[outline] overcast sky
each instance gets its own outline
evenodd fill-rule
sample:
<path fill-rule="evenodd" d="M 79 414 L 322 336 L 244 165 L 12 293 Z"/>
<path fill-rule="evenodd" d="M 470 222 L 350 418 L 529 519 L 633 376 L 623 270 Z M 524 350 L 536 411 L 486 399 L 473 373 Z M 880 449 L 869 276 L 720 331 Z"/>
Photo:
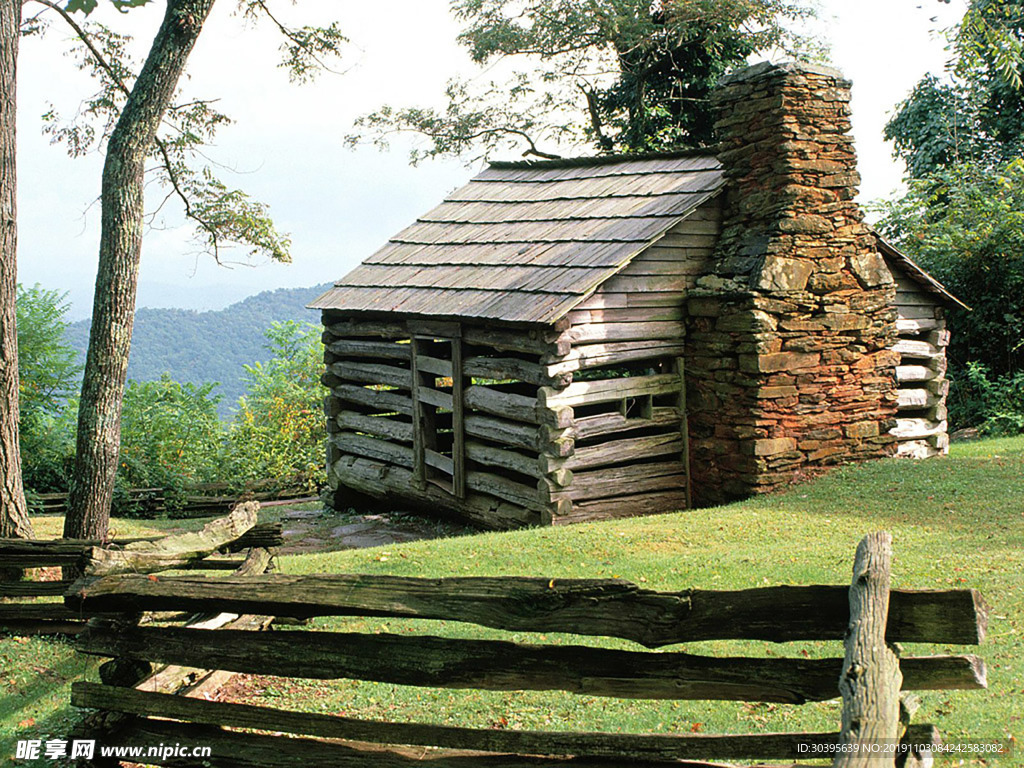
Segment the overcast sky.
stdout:
<path fill-rule="evenodd" d="M 276 66 L 278 38 L 271 29 L 247 29 L 232 13 L 236 3 L 220 0 L 190 61 L 189 97 L 220 97 L 219 107 L 236 121 L 221 131 L 209 155 L 235 171 L 225 180 L 269 204 L 279 228 L 292 236 L 294 263 L 226 269 L 198 252 L 176 211 L 169 209 L 161 228 L 148 232 L 144 243 L 139 305 L 219 308 L 264 289 L 310 286 L 339 277 L 474 173 L 460 162 L 429 162 L 412 169 L 407 162 L 407 146 L 397 143 L 386 155 L 369 148 L 349 152 L 342 143 L 354 117 L 386 102 L 398 105 L 436 103 L 448 77 L 475 72 L 454 39 L 459 28 L 447 13 L 447 0 L 393 0 L 371 3 L 348 0 L 302 0 L 294 7 L 281 2 L 281 12 L 296 24 L 337 20 L 353 42 L 341 67 L 344 75 L 325 75 L 312 85 L 294 86 Z M 57 21 L 46 38 L 23 42 L 19 68 L 19 280 L 69 292 L 75 318 L 86 316 L 91 305 L 99 231 L 100 155 L 73 160 L 41 134 L 40 115 L 52 105 L 69 116 L 94 88 L 63 54 L 68 36 Z M 862 203 L 897 190 L 902 172 L 880 134 L 889 114 L 926 71 L 940 72 L 946 57 L 943 40 L 934 32 L 955 22 L 963 12 L 963 0 L 823 0 L 820 31 L 832 47 L 832 62 L 853 81 L 853 122 L 862 176 Z M 138 35 L 141 58 L 159 22 L 165 4 L 158 2 L 123 16 L 110 12 L 102 20 Z"/>

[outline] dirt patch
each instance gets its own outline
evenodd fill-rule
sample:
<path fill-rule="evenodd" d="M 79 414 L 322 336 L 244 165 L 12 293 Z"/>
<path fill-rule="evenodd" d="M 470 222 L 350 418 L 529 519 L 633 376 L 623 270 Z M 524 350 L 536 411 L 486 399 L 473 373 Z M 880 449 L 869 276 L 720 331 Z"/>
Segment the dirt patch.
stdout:
<path fill-rule="evenodd" d="M 411 541 L 466 535 L 478 532 L 474 528 L 445 521 L 435 520 L 419 515 L 398 511 L 390 513 L 361 514 L 357 512 L 333 513 L 318 509 L 284 509 L 280 516 L 285 542 L 277 551 L 281 554 L 304 554 L 391 545 Z"/>

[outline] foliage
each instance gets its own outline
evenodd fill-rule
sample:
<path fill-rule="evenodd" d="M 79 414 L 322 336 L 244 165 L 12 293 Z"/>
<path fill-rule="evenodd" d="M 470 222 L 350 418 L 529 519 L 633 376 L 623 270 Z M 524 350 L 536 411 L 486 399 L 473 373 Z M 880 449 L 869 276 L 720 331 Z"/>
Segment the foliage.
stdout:
<path fill-rule="evenodd" d="M 65 294 L 35 286 L 27 289 L 19 285 L 17 291 L 18 359 L 20 373 L 19 410 L 20 442 L 23 482 L 27 491 L 43 492 L 66 490 L 70 475 L 74 446 L 74 423 L 67 409 L 68 398 L 74 393 L 80 380 L 81 368 L 76 350 L 67 342 L 66 333 L 68 326 L 65 317 L 69 307 Z"/>
<path fill-rule="evenodd" d="M 54 414 L 74 391 L 80 378 L 81 370 L 76 350 L 68 343 L 66 335 L 69 324 L 65 318 L 70 308 L 66 295 L 54 290 L 46 290 L 37 284 L 28 290 L 19 284 L 17 291 L 18 360 L 20 373 L 19 401 L 22 426 L 43 413 Z"/>
<path fill-rule="evenodd" d="M 949 396 L 950 418 L 957 424 L 976 426 L 983 435 L 1010 436 L 1024 434 L 1024 372 L 1018 372 L 991 379 L 987 367 L 980 363 L 970 361 L 965 368 L 961 379 L 954 382 Z"/>
<path fill-rule="evenodd" d="M 474 80 L 449 82 L 444 109 L 385 106 L 357 120 L 357 132 L 347 138 L 351 146 L 367 140 L 384 148 L 393 133 L 410 131 L 427 138 L 424 146 L 412 149 L 411 162 L 433 157 L 481 154 L 516 146 L 525 148 L 524 155 L 552 157 L 540 144 L 588 142 L 603 152 L 648 152 L 706 145 L 713 138 L 709 91 L 728 68 L 743 64 L 751 54 L 777 47 L 807 53 L 808 42 L 787 29 L 786 23 L 810 16 L 809 4 L 803 0 L 601 0 L 585 3 L 568 0 L 452 0 L 451 9 L 464 26 L 459 41 L 485 72 L 500 62 L 514 69 L 507 79 L 476 85 Z"/>
<path fill-rule="evenodd" d="M 199 312 L 192 310 L 161 308 L 143 308 L 136 312 L 128 374 L 130 378 L 145 381 L 158 379 L 166 372 L 172 372 L 175 380 L 199 384 L 210 381 L 220 382 L 216 392 L 221 396 L 217 412 L 226 419 L 245 390 L 243 365 L 269 359 L 264 331 L 270 321 L 301 320 L 316 322 L 317 314 L 304 306 L 330 286 L 326 284 L 311 287 L 266 291 L 243 300 L 221 310 Z M 84 355 L 89 340 L 89 320 L 83 320 L 69 325 L 67 336 L 69 343 Z"/>
<path fill-rule="evenodd" d="M 1015 161 L 996 175 L 979 166 L 955 166 L 924 181 L 911 182 L 905 198 L 885 204 L 879 228 L 919 264 L 947 286 L 951 292 L 971 307 L 970 311 L 957 308 L 949 309 L 949 322 L 953 331 L 949 355 L 961 370 L 969 360 L 980 362 L 997 377 L 1024 370 L 1024 161 Z"/>
<path fill-rule="evenodd" d="M 290 238 L 276 230 L 266 205 L 222 181 L 204 151 L 215 139 L 218 130 L 232 120 L 214 107 L 215 99 L 183 98 L 179 92 L 177 102 L 168 109 L 163 120 L 163 129 L 151 151 L 152 169 L 167 194 L 150 218 L 157 216 L 171 197 L 177 198 L 186 218 L 194 225 L 197 242 L 220 262 L 223 251 L 239 245 L 248 251 L 248 258 L 264 257 L 283 262 L 290 261 Z M 77 67 L 93 76 L 99 90 L 83 101 L 72 118 L 64 120 L 53 106 L 43 115 L 44 131 L 57 143 L 62 143 L 73 158 L 103 149 L 117 122 L 140 67 L 127 53 L 131 37 L 98 22 L 77 20 L 76 12 L 88 17 L 98 6 L 97 0 L 72 0 L 63 8 L 49 0 L 30 0 L 44 6 L 44 11 L 26 20 L 26 31 L 40 35 L 48 28 L 47 10 L 57 14 L 73 30 L 76 40 L 71 50 Z M 283 36 L 281 65 L 295 82 L 310 82 L 331 58 L 340 56 L 347 41 L 336 25 L 292 27 L 273 14 L 263 0 L 242 0 L 238 13 L 251 25 L 268 18 Z M 121 12 L 146 4 L 149 0 L 110 0 L 114 7 Z"/>
<path fill-rule="evenodd" d="M 289 485 L 299 483 L 313 489 L 325 482 L 324 449 L 326 437 L 320 380 L 323 367 L 319 328 L 307 323 L 287 321 L 273 323 L 265 333 L 272 356 L 267 363 L 257 362 L 246 367 L 247 394 L 240 399 L 230 434 L 231 476 L 234 481 L 273 479 Z"/>
<path fill-rule="evenodd" d="M 126 389 L 122 414 L 121 433 L 117 487 L 123 491 L 115 494 L 115 510 L 124 515 L 128 488 L 164 488 L 166 507 L 172 511 L 189 486 L 218 479 L 222 464 L 223 430 L 216 411 L 219 398 L 212 394 L 215 384 L 196 385 L 180 383 L 165 375 L 158 380 L 146 382 L 129 381 Z"/>
<path fill-rule="evenodd" d="M 979 165 L 993 171 L 1024 153 L 1024 94 L 1021 90 L 1021 49 L 1024 44 L 1024 0 L 972 0 L 963 19 L 950 34 L 953 56 L 947 68 L 949 77 L 941 80 L 929 74 L 920 81 L 885 128 L 885 137 L 894 142 L 896 154 L 906 162 L 909 177 L 921 179 L 955 164 Z"/>

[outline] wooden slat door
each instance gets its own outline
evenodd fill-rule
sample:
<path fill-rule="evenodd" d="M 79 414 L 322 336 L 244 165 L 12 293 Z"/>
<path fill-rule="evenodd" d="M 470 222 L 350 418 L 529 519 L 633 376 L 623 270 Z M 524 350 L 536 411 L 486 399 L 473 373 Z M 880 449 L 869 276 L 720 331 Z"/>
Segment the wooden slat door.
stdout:
<path fill-rule="evenodd" d="M 457 326 L 412 329 L 412 384 L 414 455 L 414 473 L 418 487 L 424 488 L 429 483 L 439 487 L 457 498 L 465 498 L 465 436 L 464 423 L 462 345 Z M 445 331 L 444 337 L 430 331 Z"/>

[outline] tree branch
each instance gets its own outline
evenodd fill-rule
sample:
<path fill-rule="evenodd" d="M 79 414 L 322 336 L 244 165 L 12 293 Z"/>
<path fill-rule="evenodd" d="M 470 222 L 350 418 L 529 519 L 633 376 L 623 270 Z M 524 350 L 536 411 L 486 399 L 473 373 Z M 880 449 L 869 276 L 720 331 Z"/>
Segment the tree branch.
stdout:
<path fill-rule="evenodd" d="M 219 236 L 215 228 L 207 221 L 195 213 L 190 200 L 182 188 L 178 176 L 175 171 L 166 144 L 157 136 L 154 141 L 162 160 L 162 164 L 167 174 L 168 180 L 177 196 L 183 203 L 186 218 L 191 219 L 210 235 L 214 259 L 219 265 Z M 51 0 L 31 0 L 57 12 L 72 29 L 102 69 L 106 72 L 112 83 L 126 96 L 130 95 L 130 90 L 93 42 L 88 32 L 63 8 Z"/>

